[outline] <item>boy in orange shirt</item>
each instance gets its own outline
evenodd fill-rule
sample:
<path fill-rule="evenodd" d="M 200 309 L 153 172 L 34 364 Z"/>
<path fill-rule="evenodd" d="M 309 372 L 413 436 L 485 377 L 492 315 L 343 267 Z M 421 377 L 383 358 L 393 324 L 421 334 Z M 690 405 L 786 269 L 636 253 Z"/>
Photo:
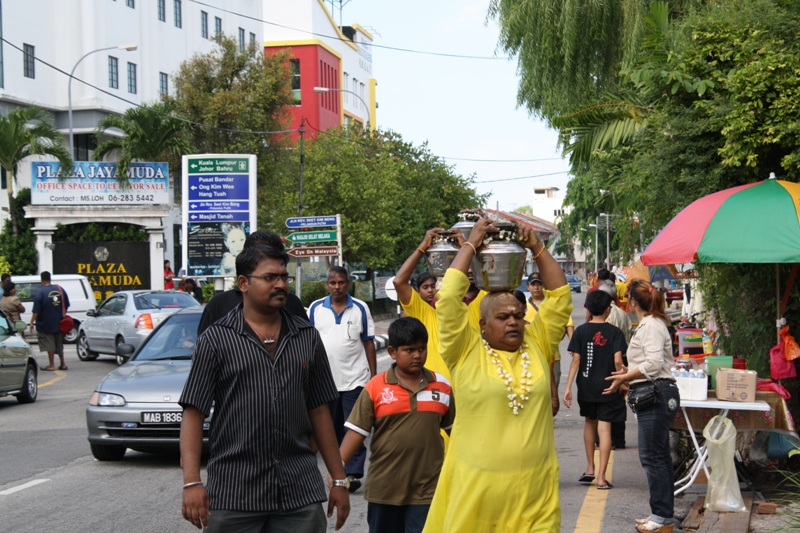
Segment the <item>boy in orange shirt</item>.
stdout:
<path fill-rule="evenodd" d="M 444 444 L 439 429 L 450 430 L 456 413 L 449 381 L 440 374 L 429 371 L 424 366 L 427 355 L 428 332 L 417 318 L 405 317 L 395 321 L 389 328 L 388 351 L 394 362 L 390 369 L 372 378 L 360 395 L 345 425 L 348 430 L 339 449 L 342 459 L 346 464 L 374 428 L 370 446 L 370 474 L 365 485 L 365 498 L 368 502 L 368 523 L 370 533 L 413 533 L 422 532 L 436 487 L 444 456 Z"/>

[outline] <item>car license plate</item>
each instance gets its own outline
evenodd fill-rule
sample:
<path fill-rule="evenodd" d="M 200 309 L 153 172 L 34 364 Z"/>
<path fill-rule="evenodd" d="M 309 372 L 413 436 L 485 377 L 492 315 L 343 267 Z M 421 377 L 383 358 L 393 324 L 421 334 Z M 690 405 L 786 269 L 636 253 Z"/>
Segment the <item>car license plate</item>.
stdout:
<path fill-rule="evenodd" d="M 182 412 L 143 412 L 141 415 L 141 422 L 144 424 L 170 424 L 181 423 L 182 419 Z"/>

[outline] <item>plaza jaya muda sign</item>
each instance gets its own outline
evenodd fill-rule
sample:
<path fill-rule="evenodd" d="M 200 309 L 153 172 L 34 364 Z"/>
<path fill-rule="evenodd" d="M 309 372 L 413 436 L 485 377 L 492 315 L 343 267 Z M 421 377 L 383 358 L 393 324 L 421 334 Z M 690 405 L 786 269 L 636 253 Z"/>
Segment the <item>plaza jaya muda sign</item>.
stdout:
<path fill-rule="evenodd" d="M 112 162 L 75 162 L 73 172 L 68 176 L 61 175 L 59 162 L 32 162 L 31 204 L 36 205 L 156 205 L 169 203 L 169 188 L 168 165 L 164 163 L 131 163 L 127 173 L 128 185 L 122 185 L 117 178 L 117 164 Z"/>

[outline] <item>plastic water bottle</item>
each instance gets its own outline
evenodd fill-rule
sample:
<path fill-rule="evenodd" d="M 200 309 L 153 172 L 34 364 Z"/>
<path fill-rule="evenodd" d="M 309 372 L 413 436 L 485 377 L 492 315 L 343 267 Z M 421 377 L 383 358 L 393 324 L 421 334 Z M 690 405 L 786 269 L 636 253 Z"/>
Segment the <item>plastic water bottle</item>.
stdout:
<path fill-rule="evenodd" d="M 694 377 L 705 380 L 706 378 L 705 372 L 701 369 L 697 369 L 699 370 L 696 370 L 696 376 Z"/>
<path fill-rule="evenodd" d="M 702 341 L 703 351 L 705 355 L 713 355 L 714 353 L 713 345 L 710 334 L 707 329 L 703 329 L 702 336 Z"/>

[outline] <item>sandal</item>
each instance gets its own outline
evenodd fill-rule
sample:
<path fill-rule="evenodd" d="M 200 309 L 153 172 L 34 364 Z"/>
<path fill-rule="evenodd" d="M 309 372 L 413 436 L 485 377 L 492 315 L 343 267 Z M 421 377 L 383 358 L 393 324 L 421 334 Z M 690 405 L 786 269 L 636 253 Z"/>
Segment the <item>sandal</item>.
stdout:
<path fill-rule="evenodd" d="M 595 480 L 595 475 L 583 473 L 581 477 L 579 478 L 578 482 L 580 483 L 584 483 L 588 484 Z"/>
<path fill-rule="evenodd" d="M 66 366 L 62 366 L 58 367 L 59 370 L 63 370 L 64 371 L 68 370 L 68 367 Z"/>
<path fill-rule="evenodd" d="M 642 533 L 673 533 L 674 523 L 664 524 L 659 523 L 649 520 L 643 524 L 638 524 L 636 527 L 637 530 Z"/>
<path fill-rule="evenodd" d="M 599 485 L 598 483 L 597 488 L 599 490 L 608 490 L 613 488 L 613 486 L 611 483 L 607 483 L 604 485 Z"/>
<path fill-rule="evenodd" d="M 43 367 L 45 366 L 41 367 L 40 366 L 40 370 L 45 371 L 54 371 L 57 369 L 53 366 L 49 366 Z"/>

